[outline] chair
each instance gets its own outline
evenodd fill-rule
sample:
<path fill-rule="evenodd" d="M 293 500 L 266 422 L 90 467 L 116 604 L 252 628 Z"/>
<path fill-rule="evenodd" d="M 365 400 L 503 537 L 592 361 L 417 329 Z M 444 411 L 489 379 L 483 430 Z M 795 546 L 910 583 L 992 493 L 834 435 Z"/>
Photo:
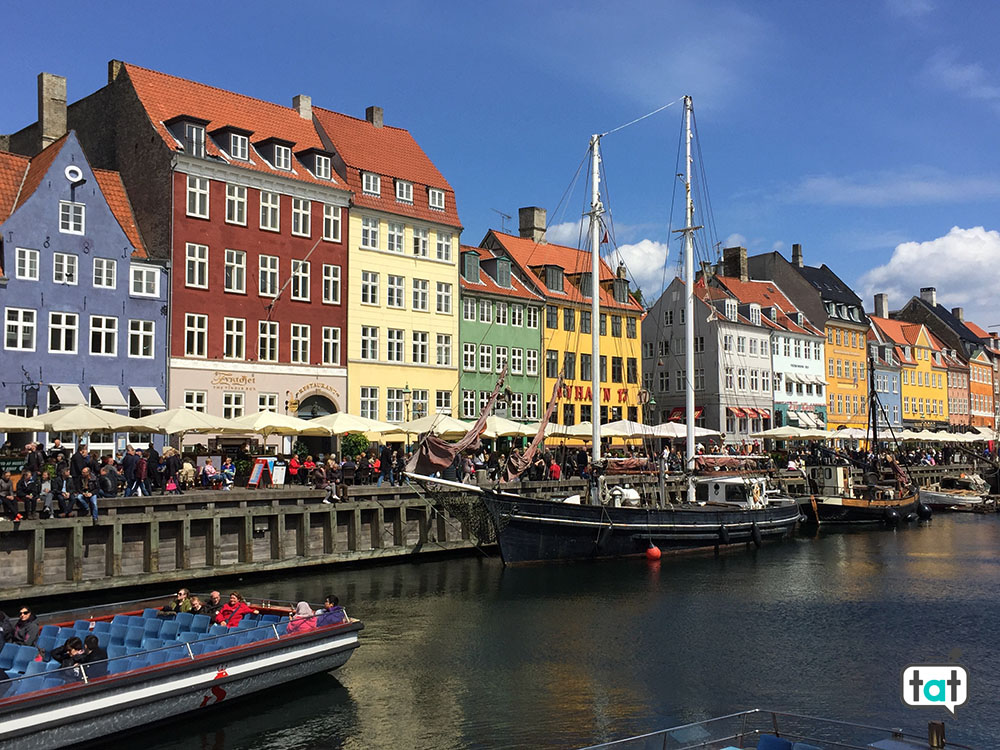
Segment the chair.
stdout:
<path fill-rule="evenodd" d="M 166 621 L 162 627 L 158 636 L 164 640 L 172 640 L 176 639 L 178 632 L 178 623 L 174 621 Z"/>
<path fill-rule="evenodd" d="M 234 629 L 240 630 L 244 630 L 252 628 L 257 626 L 257 623 L 251 620 L 244 616 L 240 621 L 235 627 Z"/>
<path fill-rule="evenodd" d="M 143 610 L 142 618 L 157 618 L 159 613 L 158 609 L 151 608 L 147 608 Z"/>
<path fill-rule="evenodd" d="M 110 633 L 111 623 L 107 621 L 95 621 L 94 624 L 93 633 L 97 634 L 106 633 Z"/>
<path fill-rule="evenodd" d="M 787 739 L 768 734 L 763 734 L 758 741 L 757 750 L 792 750 L 792 743 Z"/>
<path fill-rule="evenodd" d="M 281 618 L 277 615 L 263 615 L 261 618 L 261 622 L 265 624 L 271 624 L 280 622 Z"/>
<path fill-rule="evenodd" d="M 124 645 L 125 638 L 129 629 L 125 625 L 119 624 L 117 625 L 112 625 L 110 631 L 110 644 L 120 645 Z"/>
<path fill-rule="evenodd" d="M 112 660 L 109 664 L 109 674 L 120 674 L 134 669 L 133 660 L 130 658 L 121 658 Z"/>
<path fill-rule="evenodd" d="M 46 662 L 40 661 L 32 661 L 27 664 L 24 674 L 28 676 L 44 672 L 47 668 Z"/>
<path fill-rule="evenodd" d="M 44 689 L 44 679 L 41 675 L 36 675 L 25 679 L 15 680 L 13 694 L 20 695 Z"/>
<path fill-rule="evenodd" d="M 144 632 L 142 628 L 129 628 L 124 641 L 126 647 L 140 647 L 142 643 Z"/>
<path fill-rule="evenodd" d="M 200 656 L 210 651 L 210 641 L 197 641 L 189 644 L 193 655 L 196 657 Z"/>
<path fill-rule="evenodd" d="M 283 636 L 286 635 L 288 625 L 288 621 L 275 625 L 275 627 L 279 636 Z"/>
<path fill-rule="evenodd" d="M 171 661 L 189 658 L 188 650 L 186 646 L 175 646 L 166 650 L 167 657 L 166 661 Z"/>
<path fill-rule="evenodd" d="M 73 629 L 77 631 L 86 631 L 88 634 L 91 629 L 93 622 L 86 620 L 76 620 L 73 625 Z"/>
<path fill-rule="evenodd" d="M 11 669 L 16 654 L 19 648 L 17 644 L 11 643 L 5 643 L 0 651 L 0 669 L 7 671 Z"/>
<path fill-rule="evenodd" d="M 237 645 L 236 635 L 228 635 L 219 639 L 219 644 L 218 649 L 221 650 L 231 648 Z"/>
<path fill-rule="evenodd" d="M 113 617 L 112 621 L 112 625 L 124 626 L 128 627 L 129 616 L 120 614 Z"/>
<path fill-rule="evenodd" d="M 198 640 L 202 634 L 194 632 L 185 632 L 178 635 L 178 640 L 183 643 L 187 643 L 194 642 Z"/>
<path fill-rule="evenodd" d="M 52 635 L 53 637 L 56 636 L 59 630 L 59 626 L 53 625 L 46 625 L 41 628 L 40 632 L 40 636 Z"/>
<path fill-rule="evenodd" d="M 157 649 L 164 648 L 165 642 L 161 639 L 152 637 L 150 638 L 146 638 L 143 643 L 143 648 L 150 651 Z"/>
<path fill-rule="evenodd" d="M 12 671 L 18 673 L 23 673 L 27 667 L 27 665 L 35 659 L 38 654 L 37 648 L 29 646 L 16 646 L 17 650 L 14 656 L 13 662 L 11 666 Z"/>
<path fill-rule="evenodd" d="M 126 655 L 130 656 L 134 656 L 139 654 L 144 653 L 145 649 L 141 646 L 126 646 Z"/>
<path fill-rule="evenodd" d="M 128 627 L 143 627 L 145 622 L 146 618 L 139 616 L 128 616 Z"/>
<path fill-rule="evenodd" d="M 74 628 L 61 627 L 58 631 L 56 639 L 57 643 L 61 644 L 70 638 L 79 637 L 77 632 Z"/>
<path fill-rule="evenodd" d="M 189 630 L 190 632 L 201 633 L 207 633 L 211 625 L 211 618 L 207 615 L 194 615 Z"/>
<path fill-rule="evenodd" d="M 150 666 L 157 665 L 169 660 L 169 654 L 167 650 L 161 649 L 162 650 L 153 651 L 148 654 L 148 662 Z"/>
<path fill-rule="evenodd" d="M 112 643 L 106 647 L 108 653 L 109 659 L 116 659 L 126 655 L 126 649 L 124 645 Z"/>
<path fill-rule="evenodd" d="M 216 624 L 211 626 L 209 633 L 211 635 L 223 635 L 228 634 L 229 630 L 227 626 L 222 624 Z"/>
<path fill-rule="evenodd" d="M 346 465 L 341 468 L 341 484 L 353 486 L 355 483 L 357 470 L 356 465 Z"/>
<path fill-rule="evenodd" d="M 98 644 L 103 648 L 107 648 L 110 642 L 110 632 L 101 632 L 94 634 L 98 640 Z"/>
<path fill-rule="evenodd" d="M 189 630 L 194 617 L 194 615 L 188 612 L 181 612 L 176 615 L 175 621 L 177 622 L 179 632 L 185 632 Z"/>
<path fill-rule="evenodd" d="M 157 619 L 146 619 L 143 628 L 146 637 L 158 637 L 162 627 L 165 623 L 161 620 Z"/>
<path fill-rule="evenodd" d="M 48 672 L 52 672 L 57 670 L 62 669 L 61 664 L 55 661 L 50 661 L 45 663 L 47 673 Z"/>
<path fill-rule="evenodd" d="M 44 636 L 39 636 L 36 642 L 36 646 L 48 653 L 55 647 L 56 637 L 52 634 Z"/>

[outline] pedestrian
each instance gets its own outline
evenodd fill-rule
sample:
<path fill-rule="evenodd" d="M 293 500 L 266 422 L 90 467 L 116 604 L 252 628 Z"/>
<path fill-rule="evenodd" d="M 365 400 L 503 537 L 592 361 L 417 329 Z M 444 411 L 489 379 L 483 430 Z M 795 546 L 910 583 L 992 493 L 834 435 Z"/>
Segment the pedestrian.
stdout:
<path fill-rule="evenodd" d="M 389 445 L 385 444 L 380 451 L 379 460 L 379 475 L 377 484 L 380 488 L 385 480 L 390 486 L 393 484 L 394 476 L 393 451 Z"/>
<path fill-rule="evenodd" d="M 128 444 L 126 448 L 126 453 L 122 459 L 122 470 L 125 482 L 125 491 L 124 496 L 129 497 L 135 494 L 136 490 L 135 470 L 137 458 L 133 444 Z"/>
<path fill-rule="evenodd" d="M 165 448 L 163 453 L 165 466 L 163 481 L 161 488 L 161 496 L 165 493 L 172 484 L 170 491 L 176 494 L 183 495 L 184 493 L 181 488 L 181 482 L 180 473 L 182 464 L 177 450 L 171 446 Z"/>

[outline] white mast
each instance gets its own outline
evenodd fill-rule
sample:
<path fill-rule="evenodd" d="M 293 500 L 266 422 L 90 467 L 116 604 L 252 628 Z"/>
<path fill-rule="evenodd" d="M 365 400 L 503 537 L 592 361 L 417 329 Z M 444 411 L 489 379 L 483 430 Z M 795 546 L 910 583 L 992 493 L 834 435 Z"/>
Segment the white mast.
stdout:
<path fill-rule="evenodd" d="M 592 435 L 592 461 L 595 465 L 601 459 L 600 426 L 600 313 L 599 295 L 600 289 L 600 217 L 603 212 L 599 190 L 599 148 L 600 136 L 595 134 L 591 138 L 591 192 L 590 235 L 592 268 L 591 273 L 591 324 L 592 342 L 591 377 L 592 395 L 591 407 Z"/>
<path fill-rule="evenodd" d="M 686 431 L 686 466 L 688 473 L 688 502 L 693 504 L 695 500 L 695 491 L 692 475 L 694 469 L 695 443 L 694 426 L 695 413 L 694 373 L 694 272 L 693 251 L 694 211 L 691 187 L 691 174 L 692 156 L 691 152 L 692 134 L 691 123 L 692 103 L 691 96 L 684 96 L 686 144 L 685 177 L 686 209 L 685 241 L 684 258 L 685 262 L 684 279 L 686 292 L 685 303 Z"/>

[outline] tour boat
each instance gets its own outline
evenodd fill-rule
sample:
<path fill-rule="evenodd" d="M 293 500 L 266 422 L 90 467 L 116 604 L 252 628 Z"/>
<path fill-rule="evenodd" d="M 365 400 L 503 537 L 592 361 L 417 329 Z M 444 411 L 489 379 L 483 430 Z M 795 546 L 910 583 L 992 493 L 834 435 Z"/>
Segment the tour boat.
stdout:
<path fill-rule="evenodd" d="M 943 477 L 940 482 L 934 483 L 920 488 L 919 494 L 920 500 L 934 510 L 973 510 L 984 503 L 990 491 L 989 485 L 977 474 L 963 474 L 957 477 Z"/>
<path fill-rule="evenodd" d="M 208 707 L 310 675 L 331 671 L 345 664 L 359 644 L 360 621 L 348 618 L 345 622 L 288 634 L 290 603 L 262 602 L 249 604 L 258 614 L 245 616 L 234 628 L 212 624 L 208 616 L 182 613 L 166 618 L 146 600 L 92 609 L 67 611 L 45 617 L 37 648 L 6 643 L 0 651 L 0 667 L 13 679 L 0 683 L 0 749 L 54 748 L 89 742 Z M 58 662 L 37 660 L 41 649 L 47 652 L 74 636 L 82 639 L 93 633 L 109 654 L 109 660 L 60 669 Z"/>

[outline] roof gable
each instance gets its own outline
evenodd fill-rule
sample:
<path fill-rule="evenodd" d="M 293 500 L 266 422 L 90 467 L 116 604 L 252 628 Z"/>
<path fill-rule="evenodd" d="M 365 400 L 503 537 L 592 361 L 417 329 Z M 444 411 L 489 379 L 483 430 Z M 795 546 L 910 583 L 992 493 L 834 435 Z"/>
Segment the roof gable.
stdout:
<path fill-rule="evenodd" d="M 6 152 L 0 152 L 0 222 L 6 220 L 13 211 L 27 171 L 30 161 L 27 157 Z"/>

